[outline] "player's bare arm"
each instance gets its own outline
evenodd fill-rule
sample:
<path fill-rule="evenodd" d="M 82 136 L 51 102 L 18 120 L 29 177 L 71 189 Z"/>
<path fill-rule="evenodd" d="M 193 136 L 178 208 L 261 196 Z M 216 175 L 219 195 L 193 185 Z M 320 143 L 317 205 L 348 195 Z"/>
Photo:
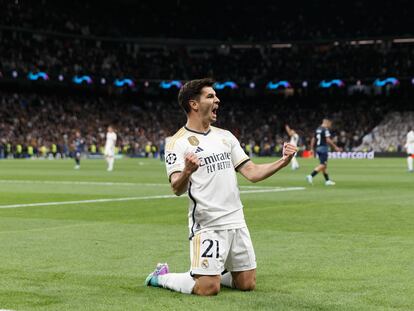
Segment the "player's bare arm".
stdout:
<path fill-rule="evenodd" d="M 326 137 L 326 141 L 335 151 L 340 152 L 341 150 L 342 149 L 338 147 L 333 141 L 330 137 Z"/>
<path fill-rule="evenodd" d="M 174 173 L 171 176 L 171 186 L 174 193 L 178 196 L 182 195 L 187 191 L 190 177 L 191 177 L 191 174 L 197 170 L 199 166 L 199 160 L 196 155 L 192 153 L 188 153 L 185 157 L 185 166 L 183 171 Z"/>
<path fill-rule="evenodd" d="M 313 136 L 310 143 L 310 149 L 313 153 L 314 151 L 315 143 L 315 139 Z"/>
<path fill-rule="evenodd" d="M 256 164 L 251 161 L 247 162 L 240 168 L 238 170 L 245 178 L 252 182 L 257 182 L 265 179 L 271 176 L 284 167 L 287 166 L 297 151 L 297 147 L 289 143 L 285 143 L 284 145 L 282 158 L 276 161 L 271 163 L 261 164 Z"/>
<path fill-rule="evenodd" d="M 285 127 L 285 129 L 288 135 L 290 136 L 294 135 L 294 131 L 290 128 L 288 124 L 286 124 Z"/>

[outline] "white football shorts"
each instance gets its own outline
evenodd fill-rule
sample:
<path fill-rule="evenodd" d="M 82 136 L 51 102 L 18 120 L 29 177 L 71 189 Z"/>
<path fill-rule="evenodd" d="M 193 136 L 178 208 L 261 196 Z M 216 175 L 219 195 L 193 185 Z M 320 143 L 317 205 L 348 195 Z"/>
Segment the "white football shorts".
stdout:
<path fill-rule="evenodd" d="M 227 230 L 218 230 L 201 232 L 195 235 L 190 242 L 190 250 L 191 268 L 190 270 L 192 275 L 219 275 L 225 270 L 232 272 L 244 271 L 251 270 L 256 268 L 256 258 L 249 232 L 247 227 Z"/>
<path fill-rule="evenodd" d="M 114 149 L 105 149 L 104 154 L 105 156 L 110 157 L 114 157 L 115 151 Z"/>

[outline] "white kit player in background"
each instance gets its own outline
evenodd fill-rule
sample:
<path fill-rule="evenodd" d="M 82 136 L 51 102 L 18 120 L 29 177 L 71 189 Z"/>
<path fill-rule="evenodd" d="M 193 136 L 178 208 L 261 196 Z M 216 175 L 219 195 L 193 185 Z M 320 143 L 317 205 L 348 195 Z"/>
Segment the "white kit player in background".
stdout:
<path fill-rule="evenodd" d="M 298 146 L 299 140 L 299 136 L 294 129 L 290 128 L 289 125 L 285 125 L 286 132 L 287 132 L 290 138 L 290 144 L 294 145 L 296 147 Z M 297 154 L 295 154 L 291 161 L 291 166 L 292 170 L 296 170 L 299 168 L 299 164 L 297 160 Z"/>
<path fill-rule="evenodd" d="M 408 170 L 409 172 L 413 172 L 413 165 L 414 147 L 414 129 L 412 128 L 411 128 L 407 135 L 406 143 L 405 146 L 407 150 L 407 160 Z"/>
<path fill-rule="evenodd" d="M 255 182 L 268 178 L 288 164 L 298 149 L 289 143 L 284 144 L 283 157 L 275 162 L 257 165 L 252 162 L 241 147 L 239 141 L 229 131 L 210 126 L 216 119 L 220 102 L 213 87 L 214 81 L 210 79 L 188 81 L 181 89 L 178 96 L 178 101 L 187 114 L 187 123 L 167 142 L 165 159 L 167 171 L 173 192 L 179 196 L 188 191 L 189 201 L 188 217 L 189 221 L 190 257 L 190 271 L 183 273 L 170 273 L 167 263 L 159 263 L 154 272 L 150 273 L 144 283 L 149 286 L 162 287 L 187 294 L 214 295 L 218 293 L 221 285 L 245 291 L 254 290 L 256 283 L 256 258 L 249 232 L 245 220 L 238 187 L 236 172 L 240 173 L 250 181 Z"/>
<path fill-rule="evenodd" d="M 105 148 L 104 153 L 105 159 L 108 165 L 107 170 L 108 171 L 112 171 L 113 169 L 114 164 L 115 148 L 117 138 L 116 134 L 111 126 L 109 126 L 107 130 Z"/>

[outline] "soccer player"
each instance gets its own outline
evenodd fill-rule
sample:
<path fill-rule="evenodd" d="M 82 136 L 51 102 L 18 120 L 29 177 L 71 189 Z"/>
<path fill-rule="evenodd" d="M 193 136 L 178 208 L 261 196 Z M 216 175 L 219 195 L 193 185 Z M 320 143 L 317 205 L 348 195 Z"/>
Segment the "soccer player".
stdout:
<path fill-rule="evenodd" d="M 214 81 L 208 78 L 187 82 L 181 89 L 178 96 L 179 105 L 186 111 L 187 123 L 169 141 L 166 147 L 166 166 L 173 193 L 179 196 L 188 191 L 189 201 L 189 229 L 191 270 L 184 273 L 170 273 L 167 264 L 158 264 L 155 270 L 145 280 L 145 285 L 166 288 L 182 293 L 202 295 L 214 295 L 218 293 L 221 285 L 245 291 L 254 290 L 256 282 L 256 258 L 248 229 L 245 221 L 237 183 L 236 172 L 241 173 L 248 181 L 257 182 L 269 177 L 287 165 L 298 149 L 287 142 L 284 146 L 282 158 L 272 163 L 258 165 L 253 163 L 242 149 L 238 140 L 229 131 L 210 126 L 216 121 L 220 102 L 213 87 Z"/>
<path fill-rule="evenodd" d="M 80 161 L 82 152 L 84 151 L 85 143 L 84 139 L 81 137 L 81 133 L 78 131 L 76 131 L 75 136 L 74 144 L 75 148 L 75 161 L 76 165 L 75 165 L 74 169 L 80 169 Z"/>
<path fill-rule="evenodd" d="M 327 119 L 323 119 L 321 126 L 316 129 L 315 134 L 311 141 L 311 150 L 314 151 L 315 144 L 316 142 L 316 152 L 319 158 L 320 164 L 314 168 L 311 174 L 306 177 L 307 181 L 311 184 L 313 184 L 313 179 L 318 173 L 322 171 L 325 179 L 325 185 L 330 186 L 335 185 L 334 181 L 330 180 L 327 169 L 328 155 L 329 148 L 328 145 L 332 147 L 336 151 L 342 151 L 332 140 L 329 130 L 331 128 L 332 124 L 331 120 Z"/>
<path fill-rule="evenodd" d="M 105 147 L 104 152 L 105 159 L 108 165 L 107 170 L 107 171 L 111 171 L 113 170 L 115 151 L 115 146 L 117 138 L 117 136 L 112 126 L 108 126 L 107 130 Z"/>
<path fill-rule="evenodd" d="M 290 126 L 286 124 L 285 127 L 286 131 L 288 134 L 290 138 L 290 144 L 291 144 L 297 147 L 298 145 L 299 140 L 299 136 L 295 130 L 289 127 Z M 291 168 L 292 170 L 296 170 L 299 168 L 299 164 L 296 158 L 296 154 L 295 154 L 291 161 Z"/>
<path fill-rule="evenodd" d="M 407 160 L 408 170 L 409 172 L 413 172 L 413 165 L 414 147 L 414 129 L 412 128 L 411 128 L 407 135 L 406 141 L 406 145 L 405 146 L 407 150 Z"/>

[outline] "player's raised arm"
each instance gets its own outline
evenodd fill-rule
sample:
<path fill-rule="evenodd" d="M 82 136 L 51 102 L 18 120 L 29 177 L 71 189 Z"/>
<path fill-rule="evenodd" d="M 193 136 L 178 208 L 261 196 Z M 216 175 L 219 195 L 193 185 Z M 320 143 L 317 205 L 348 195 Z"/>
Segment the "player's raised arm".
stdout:
<path fill-rule="evenodd" d="M 288 135 L 291 136 L 293 135 L 292 130 L 287 123 L 285 126 L 285 129 Z"/>
<path fill-rule="evenodd" d="M 261 164 L 256 164 L 251 161 L 246 162 L 245 164 L 241 166 L 238 170 L 245 178 L 252 182 L 257 182 L 265 179 L 271 176 L 284 167 L 287 166 L 297 151 L 297 147 L 289 143 L 285 143 L 284 145 L 282 158 L 276 161 L 271 163 Z"/>
<path fill-rule="evenodd" d="M 174 193 L 179 196 L 186 192 L 188 188 L 189 181 L 191 174 L 197 170 L 199 166 L 199 160 L 196 155 L 192 153 L 188 153 L 185 157 L 185 165 L 183 171 L 174 173 L 171 176 L 171 186 Z"/>

